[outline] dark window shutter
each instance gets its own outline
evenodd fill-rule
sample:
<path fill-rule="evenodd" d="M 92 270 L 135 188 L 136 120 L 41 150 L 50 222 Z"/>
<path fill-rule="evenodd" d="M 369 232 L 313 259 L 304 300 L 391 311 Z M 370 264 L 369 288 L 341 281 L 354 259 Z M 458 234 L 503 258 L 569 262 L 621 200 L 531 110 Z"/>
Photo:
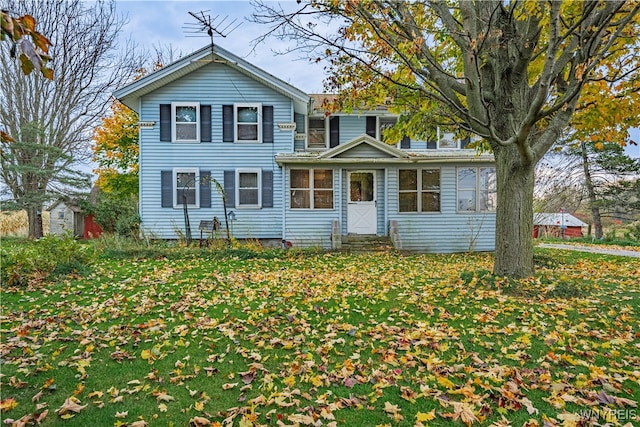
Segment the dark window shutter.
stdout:
<path fill-rule="evenodd" d="M 211 110 L 211 105 L 200 105 L 200 138 L 201 142 L 211 142 L 212 140 Z"/>
<path fill-rule="evenodd" d="M 174 206 L 173 199 L 173 172 L 170 170 L 166 171 L 161 171 L 161 207 L 166 208 L 171 208 Z"/>
<path fill-rule="evenodd" d="M 166 142 L 170 142 L 172 138 L 171 131 L 171 104 L 160 104 L 160 141 Z"/>
<path fill-rule="evenodd" d="M 211 208 L 211 171 L 200 171 L 200 208 Z"/>
<path fill-rule="evenodd" d="M 329 144 L 331 148 L 335 147 L 339 145 L 339 137 L 340 139 L 339 130 L 339 116 L 333 116 L 335 117 L 330 117 L 330 144 Z"/>
<path fill-rule="evenodd" d="M 235 208 L 235 173 L 234 169 L 229 171 L 224 171 L 224 191 L 226 196 L 227 204 L 227 208 Z"/>
<path fill-rule="evenodd" d="M 267 208 L 273 208 L 273 171 L 262 171 L 262 207 Z"/>
<path fill-rule="evenodd" d="M 233 105 L 222 105 L 223 125 L 223 142 L 234 142 L 234 122 L 233 111 L 234 113 Z"/>
<path fill-rule="evenodd" d="M 404 136 L 400 143 L 400 148 L 407 149 L 409 149 L 411 146 L 411 141 L 409 137 L 408 136 Z"/>
<path fill-rule="evenodd" d="M 462 138 L 461 145 L 460 149 L 464 149 L 468 146 L 471 141 L 471 140 L 470 136 L 468 136 L 463 139 Z"/>
<path fill-rule="evenodd" d="M 263 143 L 274 143 L 274 115 L 273 106 L 268 106 L 266 105 L 262 107 L 262 127 L 263 125 L 262 133 Z"/>
<path fill-rule="evenodd" d="M 437 149 L 437 141 L 433 140 L 429 141 L 427 141 L 427 149 Z"/>
<path fill-rule="evenodd" d="M 294 113 L 294 121 L 296 124 L 296 133 L 302 134 L 306 132 L 305 129 L 306 116 L 302 114 L 298 113 Z"/>
<path fill-rule="evenodd" d="M 374 138 L 376 137 L 376 125 L 377 121 L 375 116 L 367 116 L 366 119 L 366 134 Z"/>

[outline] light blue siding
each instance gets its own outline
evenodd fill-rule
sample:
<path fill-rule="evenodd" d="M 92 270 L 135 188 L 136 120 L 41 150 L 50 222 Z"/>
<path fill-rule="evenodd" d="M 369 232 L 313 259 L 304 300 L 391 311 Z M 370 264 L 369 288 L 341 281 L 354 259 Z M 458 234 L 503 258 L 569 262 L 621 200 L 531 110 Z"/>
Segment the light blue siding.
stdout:
<path fill-rule="evenodd" d="M 355 138 L 361 135 L 366 133 L 366 116 L 340 116 L 339 122 L 340 124 L 340 145 Z"/>
<path fill-rule="evenodd" d="M 448 164 L 438 165 L 436 164 L 422 167 L 439 167 L 441 172 L 441 211 L 437 213 L 399 213 L 398 202 L 398 169 L 414 167 L 401 167 L 390 169 L 388 180 L 389 184 L 389 202 L 388 219 L 398 221 L 398 227 L 403 249 L 445 253 L 451 252 L 478 251 L 493 250 L 495 245 L 495 213 L 457 213 L 456 208 L 457 189 L 456 174 L 456 166 Z"/>
<path fill-rule="evenodd" d="M 441 172 L 441 211 L 434 213 L 398 213 L 398 170 L 404 168 L 415 168 L 420 166 L 389 166 L 385 169 L 372 165 L 360 165 L 334 169 L 334 210 L 291 210 L 286 200 L 285 221 L 286 227 L 285 238 L 298 246 L 315 246 L 330 247 L 331 224 L 333 220 L 339 220 L 343 236 L 347 234 L 347 178 L 349 170 L 374 170 L 376 175 L 378 227 L 377 235 L 388 235 L 388 222 L 396 219 L 403 249 L 428 252 L 445 252 L 486 251 L 494 249 L 495 221 L 495 213 L 457 213 L 456 208 L 456 166 L 448 164 L 421 166 L 430 168 L 439 168 Z"/>
<path fill-rule="evenodd" d="M 234 236 L 240 238 L 281 238 L 282 212 L 282 169 L 273 160 L 276 152 L 290 151 L 293 146 L 293 131 L 281 131 L 275 124 L 279 122 L 292 123 L 292 100 L 264 86 L 223 64 L 212 63 L 143 97 L 140 120 L 157 122 L 153 129 L 141 129 L 141 185 L 140 210 L 144 232 L 156 238 L 175 238 L 185 229 L 183 209 L 161 208 L 160 176 L 162 170 L 170 170 L 177 167 L 195 167 L 211 172 L 211 178 L 224 185 L 224 171 L 239 168 L 259 168 L 263 170 L 273 171 L 274 208 L 245 209 L 228 206 L 237 214 L 237 220 L 233 225 Z M 212 143 L 175 143 L 159 141 L 159 105 L 179 101 L 197 102 L 212 106 Z M 274 143 L 222 143 L 222 104 L 257 102 L 274 107 Z M 195 237 L 200 220 L 211 220 L 215 215 L 224 223 L 224 212 L 221 198 L 212 184 L 212 208 L 189 209 L 191 227 Z"/>
<path fill-rule="evenodd" d="M 474 166 L 484 166 L 475 160 L 461 156 L 460 161 L 444 160 L 426 165 L 413 163 L 415 159 L 396 157 L 367 143 L 357 145 L 333 159 L 323 159 L 325 165 L 305 167 L 333 170 L 334 205 L 332 209 L 291 209 L 289 197 L 289 170 L 301 166 L 279 165 L 274 161 L 277 154 L 304 150 L 304 140 L 294 141 L 295 131 L 280 129 L 277 124 L 296 122 L 299 132 L 304 132 L 305 115 L 294 115 L 294 103 L 289 97 L 222 63 L 212 62 L 143 96 L 140 101 L 140 120 L 156 122 L 153 128 L 140 130 L 140 211 L 144 233 L 151 238 L 174 239 L 185 233 L 183 208 L 161 208 L 161 172 L 179 168 L 198 168 L 202 171 L 209 171 L 214 182 L 211 186 L 211 208 L 188 208 L 193 238 L 199 237 L 199 221 L 219 218 L 223 229 L 219 234 L 224 236 L 224 212 L 221 194 L 216 191 L 216 182 L 224 189 L 225 171 L 234 171 L 239 168 L 257 169 L 273 173 L 273 207 L 255 209 L 227 206 L 227 210 L 235 212 L 236 220 L 230 227 L 235 238 L 286 239 L 296 247 L 316 246 L 331 248 L 332 221 L 339 221 L 343 236 L 347 234 L 347 215 L 348 171 L 369 170 L 375 172 L 377 207 L 377 235 L 388 235 L 389 220 L 397 221 L 402 249 L 436 252 L 451 252 L 494 249 L 495 213 L 457 213 L 456 208 L 456 168 L 474 161 Z M 182 143 L 160 142 L 159 105 L 174 102 L 195 102 L 212 107 L 211 127 L 212 143 Z M 258 103 L 274 107 L 274 143 L 223 143 L 222 106 L 236 103 Z M 441 168 L 441 211 L 433 213 L 398 213 L 398 169 L 422 167 Z M 344 144 L 366 132 L 366 116 L 340 115 L 340 143 Z M 412 141 L 411 149 L 426 149 L 426 142 Z"/>

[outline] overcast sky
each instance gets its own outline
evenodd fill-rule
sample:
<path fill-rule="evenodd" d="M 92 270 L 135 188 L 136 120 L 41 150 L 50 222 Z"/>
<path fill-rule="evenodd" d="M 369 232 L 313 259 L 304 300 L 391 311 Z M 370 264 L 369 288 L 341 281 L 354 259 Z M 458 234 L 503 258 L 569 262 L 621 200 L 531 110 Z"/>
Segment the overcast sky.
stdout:
<path fill-rule="evenodd" d="M 129 23 L 124 28 L 123 38 L 130 37 L 142 48 L 153 50 L 157 47 L 171 47 L 173 51 L 185 55 L 209 44 L 210 38 L 203 32 L 200 37 L 196 37 L 185 28 L 186 24 L 195 24 L 196 20 L 187 12 L 202 13 L 210 17 L 220 30 L 227 29 L 223 32 L 227 37 L 214 37 L 214 43 L 300 89 L 308 93 L 323 93 L 323 66 L 300 58 L 299 54 L 276 55 L 273 50 L 282 50 L 291 44 L 270 37 L 268 44 L 260 44 L 253 49 L 252 40 L 269 30 L 264 26 L 249 21 L 253 8 L 248 0 L 224 1 L 226 0 L 199 1 L 117 0 L 116 5 L 118 11 L 128 16 Z M 292 0 L 286 0 L 281 4 L 291 3 L 295 5 Z"/>
<path fill-rule="evenodd" d="M 287 42 L 270 38 L 267 44 L 258 44 L 253 51 L 252 40 L 269 29 L 248 21 L 253 10 L 249 0 L 217 0 L 201 1 L 179 0 L 117 0 L 117 10 L 128 17 L 129 22 L 124 28 L 123 39 L 129 37 L 141 47 L 152 51 L 156 48 L 170 47 L 176 53 L 187 54 L 209 44 L 209 37 L 193 37 L 184 26 L 197 21 L 187 12 L 203 12 L 213 20 L 221 30 L 226 28 L 226 37 L 214 37 L 214 43 L 300 89 L 308 93 L 322 93 L 324 73 L 322 64 L 311 63 L 305 59 L 301 59 L 298 54 L 276 55 L 274 51 L 282 51 L 288 46 Z M 629 145 L 626 152 L 640 159 L 640 146 Z M 630 136 L 640 144 L 640 130 L 635 129 Z M 293 0 L 285 0 L 282 4 L 293 3 Z"/>

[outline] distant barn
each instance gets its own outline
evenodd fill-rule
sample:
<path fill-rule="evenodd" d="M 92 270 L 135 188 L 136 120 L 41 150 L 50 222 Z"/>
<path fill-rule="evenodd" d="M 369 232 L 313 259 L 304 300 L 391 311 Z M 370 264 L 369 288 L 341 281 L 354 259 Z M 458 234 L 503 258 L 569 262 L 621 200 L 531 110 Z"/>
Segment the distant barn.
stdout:
<path fill-rule="evenodd" d="M 534 225 L 533 236 L 534 238 L 543 237 L 579 237 L 583 236 L 583 232 L 582 228 L 587 226 L 587 224 L 570 214 L 565 212 L 560 213 L 538 213 L 534 214 Z"/>

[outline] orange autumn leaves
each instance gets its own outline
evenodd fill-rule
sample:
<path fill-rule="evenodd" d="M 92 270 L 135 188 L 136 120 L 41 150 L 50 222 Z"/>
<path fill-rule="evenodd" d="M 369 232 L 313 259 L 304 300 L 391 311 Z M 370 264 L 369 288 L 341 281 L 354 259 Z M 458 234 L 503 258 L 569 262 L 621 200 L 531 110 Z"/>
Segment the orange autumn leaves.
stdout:
<path fill-rule="evenodd" d="M 138 115 L 123 104 L 114 99 L 111 106 L 111 115 L 102 118 L 102 124 L 94 130 L 93 141 L 94 160 L 99 166 L 94 172 L 98 174 L 97 184 L 106 191 L 112 191 L 116 187 L 121 184 L 121 180 L 128 176 L 133 176 L 137 182 L 139 146 L 138 141 Z M 136 183 L 130 187 L 136 189 Z"/>

